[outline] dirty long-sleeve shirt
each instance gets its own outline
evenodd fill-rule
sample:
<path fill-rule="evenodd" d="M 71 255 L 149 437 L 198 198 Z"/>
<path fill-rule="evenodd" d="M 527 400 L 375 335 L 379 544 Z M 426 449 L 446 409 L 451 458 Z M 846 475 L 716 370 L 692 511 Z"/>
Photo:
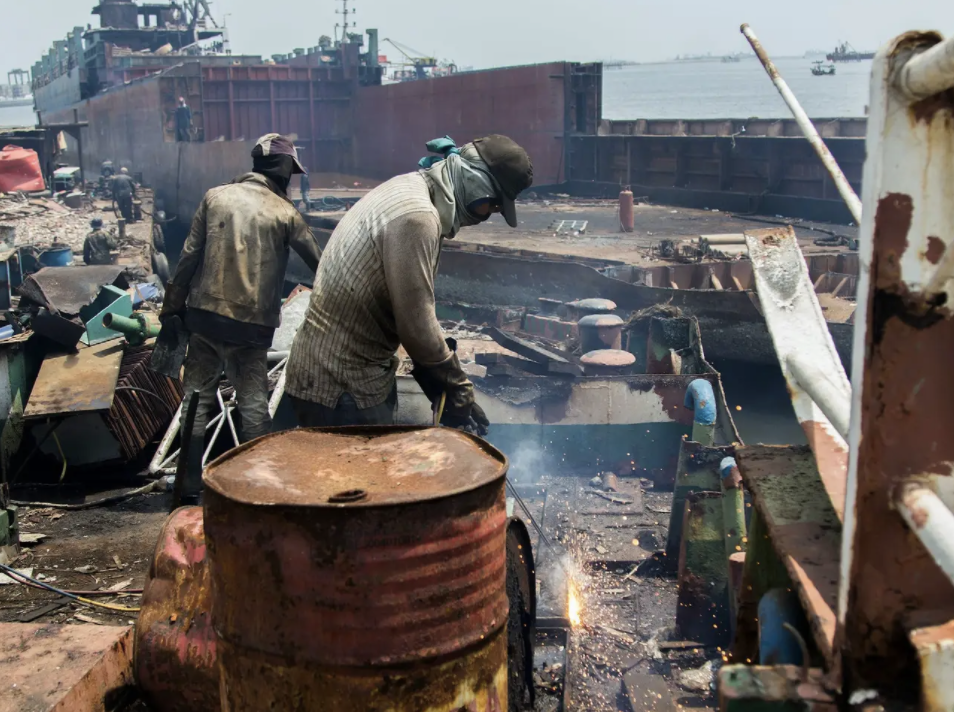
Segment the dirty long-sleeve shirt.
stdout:
<path fill-rule="evenodd" d="M 96 229 L 90 233 L 84 241 L 83 254 L 84 263 L 88 265 L 107 265 L 112 263 L 111 251 L 117 249 L 118 245 L 117 240 L 111 235 L 103 229 Z"/>
<path fill-rule="evenodd" d="M 286 371 L 286 393 L 333 408 L 342 393 L 351 393 L 360 409 L 382 404 L 392 388 L 397 365 L 396 350 L 402 344 L 414 362 L 429 367 L 447 362 L 453 356 L 444 341 L 435 311 L 434 284 L 442 242 L 440 220 L 431 200 L 427 179 L 419 173 L 397 176 L 372 191 L 353 207 L 337 226 L 322 257 L 306 317 L 294 341 Z"/>
<path fill-rule="evenodd" d="M 322 253 L 309 227 L 290 201 L 263 175 L 248 172 L 231 183 L 208 190 L 195 215 L 175 273 L 167 290 L 164 311 L 175 313 L 185 307 L 206 311 L 237 321 L 273 328 L 279 326 L 282 291 L 290 247 L 295 250 L 310 269 L 316 270 Z"/>

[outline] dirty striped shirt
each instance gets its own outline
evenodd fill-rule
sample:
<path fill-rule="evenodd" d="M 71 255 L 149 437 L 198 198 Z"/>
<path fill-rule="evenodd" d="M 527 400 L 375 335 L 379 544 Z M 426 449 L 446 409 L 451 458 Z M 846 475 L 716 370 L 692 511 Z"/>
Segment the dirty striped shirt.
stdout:
<path fill-rule="evenodd" d="M 444 341 L 434 308 L 434 283 L 442 241 L 440 220 L 431 200 L 428 179 L 418 172 L 395 177 L 368 193 L 346 214 L 333 233 L 319 264 L 307 314 L 294 340 L 286 370 L 286 392 L 298 398 L 334 407 L 342 393 L 350 392 L 359 408 L 369 408 L 384 402 L 393 385 L 398 361 L 395 353 L 401 344 L 416 363 L 435 366 L 453 357 Z"/>

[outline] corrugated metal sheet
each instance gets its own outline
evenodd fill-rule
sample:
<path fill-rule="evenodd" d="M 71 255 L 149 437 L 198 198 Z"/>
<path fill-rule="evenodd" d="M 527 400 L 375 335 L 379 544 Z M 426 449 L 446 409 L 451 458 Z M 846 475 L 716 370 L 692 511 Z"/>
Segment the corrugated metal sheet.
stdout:
<path fill-rule="evenodd" d="M 567 98 L 571 65 L 564 62 L 544 64 L 462 74 L 440 78 L 357 89 L 354 102 L 355 173 L 377 178 L 388 178 L 414 169 L 427 141 L 448 134 L 461 143 L 491 133 L 504 133 L 522 145 L 529 153 L 534 166 L 535 185 L 559 183 L 563 173 L 563 139 L 567 124 Z"/>

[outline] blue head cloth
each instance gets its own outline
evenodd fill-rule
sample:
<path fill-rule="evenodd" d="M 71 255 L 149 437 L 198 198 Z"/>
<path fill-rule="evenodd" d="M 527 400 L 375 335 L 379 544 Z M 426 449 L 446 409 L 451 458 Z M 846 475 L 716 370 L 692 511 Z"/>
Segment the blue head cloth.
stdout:
<path fill-rule="evenodd" d="M 426 169 L 431 168 L 434 164 L 446 159 L 448 155 L 453 154 L 460 155 L 460 151 L 456 146 L 455 142 L 449 135 L 441 138 L 437 138 L 427 142 L 426 147 L 429 152 L 437 155 L 422 157 L 418 163 L 419 167 Z"/>

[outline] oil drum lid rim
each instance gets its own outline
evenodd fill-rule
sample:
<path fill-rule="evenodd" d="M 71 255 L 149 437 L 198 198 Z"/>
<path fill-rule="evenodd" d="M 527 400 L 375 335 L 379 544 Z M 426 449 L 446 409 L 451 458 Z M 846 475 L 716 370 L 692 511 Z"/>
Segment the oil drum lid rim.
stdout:
<path fill-rule="evenodd" d="M 457 497 L 490 486 L 501 486 L 509 468 L 509 461 L 505 454 L 486 441 L 472 434 L 447 428 L 436 428 L 429 426 L 414 425 L 410 426 L 363 426 L 298 428 L 294 430 L 271 433 L 243 444 L 223 454 L 207 465 L 203 480 L 205 487 L 224 499 L 243 505 L 289 509 L 319 509 L 328 511 L 350 509 L 376 509 L 392 507 L 399 507 Z M 209 476 L 224 464 L 265 441 L 288 435 L 293 432 L 320 432 L 361 437 L 374 433 L 380 434 L 385 431 L 391 434 L 424 431 L 445 430 L 472 441 L 484 455 L 496 460 L 497 466 L 493 474 L 481 480 L 467 485 L 429 494 L 421 494 L 408 499 L 381 501 L 373 497 L 346 498 L 350 501 L 317 501 L 311 500 L 304 502 L 276 501 L 238 494 L 224 487 L 213 477 Z"/>

